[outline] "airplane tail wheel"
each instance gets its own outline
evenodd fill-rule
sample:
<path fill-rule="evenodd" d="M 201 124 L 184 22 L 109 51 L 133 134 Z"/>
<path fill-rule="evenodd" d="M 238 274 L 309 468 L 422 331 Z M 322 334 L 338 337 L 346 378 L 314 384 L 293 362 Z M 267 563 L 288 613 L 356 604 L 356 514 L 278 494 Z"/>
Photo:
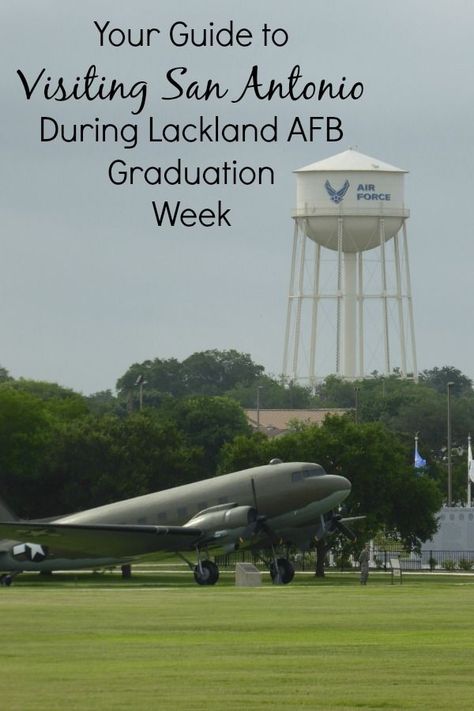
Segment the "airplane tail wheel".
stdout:
<path fill-rule="evenodd" d="M 293 580 L 295 572 L 293 566 L 287 559 L 283 558 L 279 558 L 277 561 L 277 568 L 275 565 L 274 561 L 271 562 L 270 567 L 270 573 L 273 583 L 289 584 Z"/>
<path fill-rule="evenodd" d="M 0 578 L 0 585 L 5 586 L 9 586 L 12 584 L 13 578 L 11 575 L 5 574 L 7 575 L 2 575 Z"/>
<path fill-rule="evenodd" d="M 195 566 L 194 571 L 194 577 L 197 584 L 202 585 L 214 585 L 217 581 L 219 577 L 219 570 L 216 564 L 210 560 L 206 560 L 201 562 L 201 567 L 198 565 Z"/>

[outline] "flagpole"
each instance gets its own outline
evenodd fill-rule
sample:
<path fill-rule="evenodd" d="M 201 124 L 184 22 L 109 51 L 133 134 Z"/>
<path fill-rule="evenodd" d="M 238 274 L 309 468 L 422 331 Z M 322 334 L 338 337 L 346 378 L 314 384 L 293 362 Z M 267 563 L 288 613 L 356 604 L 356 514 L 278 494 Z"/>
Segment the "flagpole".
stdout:
<path fill-rule="evenodd" d="M 418 451 L 418 432 L 416 432 L 414 436 L 414 466 L 415 470 L 423 470 L 426 466 L 426 461 L 421 456 Z"/>

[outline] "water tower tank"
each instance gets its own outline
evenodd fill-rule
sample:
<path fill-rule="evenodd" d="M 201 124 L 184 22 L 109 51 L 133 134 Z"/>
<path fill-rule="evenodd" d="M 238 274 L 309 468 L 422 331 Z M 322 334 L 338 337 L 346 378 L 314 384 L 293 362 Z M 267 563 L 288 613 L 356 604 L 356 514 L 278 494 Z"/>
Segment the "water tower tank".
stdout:
<path fill-rule="evenodd" d="M 379 218 L 384 217 L 384 237 L 387 241 L 399 231 L 403 220 L 408 214 L 404 207 L 404 175 L 405 171 L 350 149 L 344 152 L 296 170 L 297 192 L 295 216 L 306 216 L 306 233 L 309 238 L 332 250 L 338 250 L 338 218 L 344 215 L 344 225 L 342 247 L 342 252 L 360 252 L 379 246 L 381 240 Z"/>
<path fill-rule="evenodd" d="M 294 380 L 308 379 L 312 385 L 319 376 L 317 351 L 336 335 L 334 367 L 329 371 L 350 379 L 366 376 L 367 353 L 384 352 L 381 365 L 371 365 L 368 370 L 391 374 L 394 364 L 403 376 L 412 375 L 417 380 L 415 344 L 406 226 L 409 213 L 404 204 L 404 176 L 407 171 L 350 149 L 341 153 L 296 170 L 296 209 L 292 212 L 295 223 L 283 369 L 283 374 Z M 325 315 L 330 328 L 322 331 L 320 315 L 327 302 L 335 308 L 329 318 Z M 329 254 L 336 263 L 331 279 L 323 272 Z M 372 342 L 369 331 L 380 330 L 380 346 Z M 308 304 L 311 312 L 304 323 L 304 311 Z M 309 367 L 308 377 L 302 376 L 302 367 Z M 313 261 L 309 256 L 311 246 L 314 250 Z"/>

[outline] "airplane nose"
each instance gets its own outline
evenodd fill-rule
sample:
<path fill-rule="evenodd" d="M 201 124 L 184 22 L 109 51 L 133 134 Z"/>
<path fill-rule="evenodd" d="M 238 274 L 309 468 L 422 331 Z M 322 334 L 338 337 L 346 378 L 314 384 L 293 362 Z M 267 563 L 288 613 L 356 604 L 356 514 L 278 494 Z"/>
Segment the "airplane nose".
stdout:
<path fill-rule="evenodd" d="M 324 476 L 315 478 L 314 480 L 314 486 L 319 495 L 325 497 L 334 494 L 344 494 L 344 498 L 346 498 L 351 490 L 351 482 L 346 478 L 340 475 L 330 474 L 325 474 Z"/>
<path fill-rule="evenodd" d="M 351 491 L 351 483 L 346 477 L 340 476 L 339 475 L 340 485 L 340 490 L 345 491 Z"/>
<path fill-rule="evenodd" d="M 342 492 L 350 492 L 351 488 L 351 483 L 346 477 L 339 475 L 332 474 L 327 474 L 325 478 L 325 483 L 327 488 L 331 493 Z"/>
<path fill-rule="evenodd" d="M 329 487 L 330 493 L 337 499 L 338 503 L 342 503 L 349 495 L 351 490 L 351 483 L 346 477 L 339 475 L 331 475 L 331 481 Z"/>

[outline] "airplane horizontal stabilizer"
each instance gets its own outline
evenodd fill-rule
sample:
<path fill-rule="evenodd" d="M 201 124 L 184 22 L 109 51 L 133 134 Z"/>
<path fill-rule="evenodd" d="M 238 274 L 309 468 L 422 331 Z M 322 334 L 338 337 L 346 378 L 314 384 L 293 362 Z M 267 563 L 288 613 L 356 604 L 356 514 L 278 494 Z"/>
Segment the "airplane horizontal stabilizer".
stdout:
<path fill-rule="evenodd" d="M 0 520 L 5 521 L 18 521 L 18 518 L 12 511 L 4 501 L 0 497 Z"/>
<path fill-rule="evenodd" d="M 12 541 L 38 543 L 48 547 L 50 553 L 57 557 L 64 553 L 71 557 L 121 557 L 134 556 L 161 551 L 172 551 L 192 549 L 203 533 L 201 529 L 192 527 L 168 526 L 103 524 L 73 524 L 22 522 L 0 522 L 0 539 L 8 539 Z"/>

